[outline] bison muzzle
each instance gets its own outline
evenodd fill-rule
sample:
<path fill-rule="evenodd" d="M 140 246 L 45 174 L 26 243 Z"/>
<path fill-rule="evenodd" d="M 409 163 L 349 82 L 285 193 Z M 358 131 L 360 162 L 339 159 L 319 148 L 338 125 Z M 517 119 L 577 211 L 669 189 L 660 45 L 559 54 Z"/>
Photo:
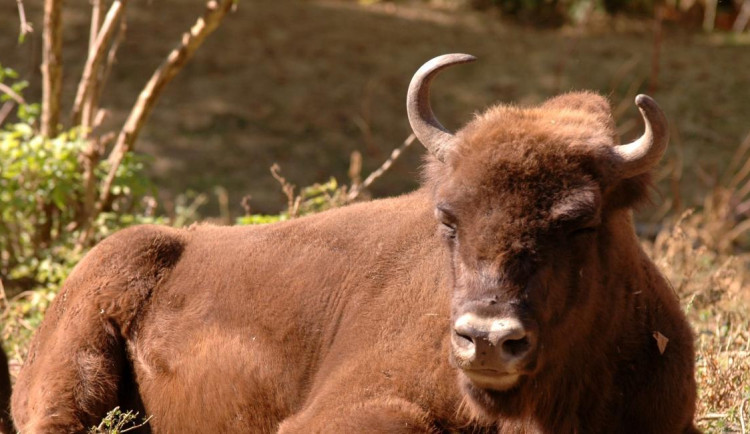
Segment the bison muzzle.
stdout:
<path fill-rule="evenodd" d="M 144 225 L 120 231 L 95 247 L 72 272 L 36 334 L 12 398 L 13 417 L 23 433 L 83 431 L 113 407 L 134 408 L 152 417 L 147 428 L 153 432 L 363 432 L 692 433 L 695 396 L 693 337 L 674 292 L 639 245 L 632 222 L 632 208 L 647 200 L 649 174 L 666 150 L 669 129 L 664 115 L 651 97 L 636 97 L 646 131 L 634 142 L 620 145 L 607 99 L 588 92 L 564 94 L 531 109 L 500 105 L 485 110 L 455 134 L 437 120 L 429 104 L 430 83 L 442 68 L 474 60 L 471 55 L 451 54 L 433 59 L 418 70 L 409 87 L 406 110 L 414 132 L 429 151 L 422 187 L 411 194 L 348 206 L 278 224 L 248 227 L 198 226 L 183 230 Z M 653 337 L 655 331 L 670 339 L 661 349 Z"/>

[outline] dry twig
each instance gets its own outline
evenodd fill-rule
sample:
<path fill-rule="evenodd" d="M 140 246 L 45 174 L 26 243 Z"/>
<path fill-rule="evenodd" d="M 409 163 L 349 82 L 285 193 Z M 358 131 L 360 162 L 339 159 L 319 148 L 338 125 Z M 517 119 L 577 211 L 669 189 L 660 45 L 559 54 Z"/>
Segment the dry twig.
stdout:
<path fill-rule="evenodd" d="M 24 5 L 22 0 L 16 0 L 17 2 L 18 13 L 20 22 L 20 28 L 19 41 L 23 41 L 26 35 L 32 32 L 33 28 L 31 24 L 27 21 L 25 11 Z"/>
<path fill-rule="evenodd" d="M 9 304 L 2 279 L 0 279 L 0 302 L 2 302 L 2 307 L 4 311 L 9 307 Z"/>
<path fill-rule="evenodd" d="M 124 39 L 127 28 L 127 18 L 124 14 L 121 18 L 120 23 L 119 30 L 109 50 L 106 61 L 99 84 L 100 88 L 104 86 L 108 78 L 112 67 L 116 60 L 116 55 L 119 47 Z M 90 100 L 94 101 L 96 106 L 99 96 L 97 92 Z"/>
<path fill-rule="evenodd" d="M 80 80 L 75 99 L 72 116 L 74 125 L 78 125 L 81 120 L 81 113 L 85 102 L 98 83 L 97 76 L 101 62 L 104 58 L 110 41 L 114 33 L 116 26 L 127 4 L 127 0 L 115 0 L 109 10 L 99 32 L 96 37 L 96 41 L 94 45 L 91 49 Z M 96 18 L 92 18 L 92 33 L 94 25 L 93 22 Z M 85 130 L 83 134 L 89 134 Z"/>
<path fill-rule="evenodd" d="M 294 194 L 295 186 L 287 181 L 280 173 L 280 166 L 275 162 L 270 169 L 272 176 L 278 181 L 282 188 L 282 190 L 287 198 L 287 202 L 288 213 L 290 218 L 295 218 L 297 215 L 301 201 L 301 197 Z"/>
<path fill-rule="evenodd" d="M 704 10 L 703 25 L 703 30 L 706 32 L 712 32 L 715 26 L 716 16 L 718 4 L 718 0 L 705 0 Z"/>
<path fill-rule="evenodd" d="M 2 126 L 7 118 L 10 114 L 12 110 L 14 105 L 14 101 L 6 101 L 0 109 L 0 126 Z"/>
<path fill-rule="evenodd" d="M 353 185 L 347 197 L 348 202 L 355 200 L 360 195 L 362 191 L 370 186 L 373 182 L 384 174 L 392 165 L 396 159 L 398 159 L 402 152 L 414 142 L 415 138 L 414 134 L 410 134 L 400 146 L 393 150 L 389 158 L 376 170 L 371 173 L 361 184 Z"/>
<path fill-rule="evenodd" d="M 97 106 L 95 103 L 98 99 L 99 90 L 101 89 L 101 68 L 97 68 L 99 71 L 94 81 L 94 85 L 88 93 L 88 97 L 84 100 L 81 117 L 81 124 L 84 134 L 90 135 L 93 131 L 92 119 L 96 116 Z M 102 23 L 103 13 L 102 0 L 90 0 L 92 6 L 91 19 L 89 38 L 89 50 L 87 58 L 93 56 Z M 93 144 L 89 144 L 89 148 L 93 148 Z M 124 14 L 120 20 L 124 20 Z"/>
<path fill-rule="evenodd" d="M 101 23 L 102 13 L 102 0 L 90 0 L 92 7 L 92 14 L 90 30 L 89 37 L 89 56 L 91 56 L 93 48 L 94 48 L 99 31 Z"/>
<path fill-rule="evenodd" d="M 123 429 L 119 432 L 124 433 L 129 432 L 135 430 L 144 426 L 149 423 L 153 416 L 149 416 L 148 418 L 144 419 L 142 423 Z"/>
<path fill-rule="evenodd" d="M 9 86 L 1 82 L 0 83 L 0 92 L 2 92 L 6 94 L 11 97 L 14 101 L 20 105 L 25 104 L 25 101 L 21 95 L 20 95 L 16 92 Z"/>
<path fill-rule="evenodd" d="M 750 20 L 750 0 L 744 0 L 743 4 L 739 13 L 733 25 L 732 30 L 737 33 L 743 32 L 747 25 Z"/>
<path fill-rule="evenodd" d="M 97 81 L 89 96 L 85 101 L 82 113 L 81 124 L 85 126 L 89 125 L 92 131 L 100 125 L 107 113 L 105 110 L 100 110 L 99 101 L 101 91 L 107 83 L 112 67 L 116 60 L 116 54 L 120 46 L 124 39 L 127 28 L 127 17 L 123 14 L 120 19 L 120 23 L 118 31 L 112 43 L 109 48 L 106 61 Z"/>

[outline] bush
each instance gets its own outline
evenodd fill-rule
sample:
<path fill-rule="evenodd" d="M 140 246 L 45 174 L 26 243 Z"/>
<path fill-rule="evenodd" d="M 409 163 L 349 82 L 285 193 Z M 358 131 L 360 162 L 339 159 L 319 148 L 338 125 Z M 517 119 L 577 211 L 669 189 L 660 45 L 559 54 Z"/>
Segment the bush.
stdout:
<path fill-rule="evenodd" d="M 34 132 L 29 118 L 24 116 L 19 108 L 20 122 L 12 124 L 0 131 L 0 277 L 7 285 L 27 289 L 33 285 L 59 281 L 61 273 L 51 273 L 42 266 L 44 258 L 66 258 L 74 251 L 80 251 L 82 247 L 78 242 L 82 223 L 81 216 L 84 188 L 78 159 L 87 145 L 75 129 L 64 132 L 51 140 Z M 147 193 L 154 191 L 144 174 L 145 165 L 142 159 L 128 156 L 119 168 L 113 191 L 116 197 L 109 209 L 119 214 L 133 214 L 139 212 L 140 200 Z M 95 223 L 99 226 L 95 231 L 99 239 L 121 224 L 111 225 L 111 218 L 102 214 Z M 106 161 L 100 163 L 95 173 L 98 178 L 104 178 L 108 169 Z"/>
<path fill-rule="evenodd" d="M 91 427 L 88 432 L 90 434 L 119 434 L 135 430 L 136 429 L 147 424 L 150 418 L 145 418 L 139 423 L 137 420 L 138 416 L 138 412 L 128 411 L 125 412 L 121 411 L 119 407 L 116 407 L 108 412 L 97 427 Z"/>
<path fill-rule="evenodd" d="M 81 136 L 77 127 L 48 139 L 36 131 L 39 105 L 26 103 L 21 94 L 26 85 L 26 81 L 18 81 L 15 71 L 0 66 L 0 82 L 6 85 L 14 94 L 2 94 L 0 101 L 7 104 L 12 97 L 18 103 L 14 115 L 14 122 L 6 124 L 0 131 L 0 302 L 2 307 L 0 337 L 12 360 L 19 361 L 24 359 L 28 341 L 39 324 L 63 281 L 85 252 L 88 245 L 79 241 L 83 229 L 81 215 L 84 191 L 80 159 L 88 144 Z M 106 211 L 99 214 L 93 224 L 91 241 L 95 242 L 118 229 L 132 224 L 167 221 L 144 215 L 142 201 L 146 194 L 153 193 L 154 189 L 145 175 L 146 161 L 129 153 L 119 168 L 112 190 L 114 198 Z M 109 169 L 107 161 L 101 161 L 94 172 L 97 179 L 103 179 Z"/>

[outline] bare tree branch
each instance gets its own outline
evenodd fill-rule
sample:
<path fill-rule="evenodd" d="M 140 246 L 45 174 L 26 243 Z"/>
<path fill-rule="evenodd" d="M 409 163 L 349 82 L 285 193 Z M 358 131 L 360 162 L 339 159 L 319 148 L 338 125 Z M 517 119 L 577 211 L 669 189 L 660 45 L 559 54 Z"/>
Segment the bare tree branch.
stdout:
<path fill-rule="evenodd" d="M 81 125 L 85 133 L 89 134 L 89 141 L 86 149 L 81 155 L 81 164 L 83 168 L 84 196 L 80 214 L 77 218 L 77 226 L 85 228 L 79 241 L 79 246 L 83 247 L 82 243 L 86 242 L 88 237 L 87 224 L 95 214 L 95 205 L 97 197 L 96 188 L 97 178 L 95 172 L 107 143 L 115 139 L 114 132 L 101 137 L 90 135 L 102 121 L 105 112 L 99 109 L 99 99 L 101 91 L 104 87 L 116 57 L 116 53 L 124 38 L 126 30 L 126 15 L 122 14 L 120 21 L 119 30 L 109 48 L 106 62 L 98 75 L 93 81 L 94 85 L 84 102 L 81 117 Z M 92 18 L 92 33 L 94 23 Z M 93 0 L 98 3 L 102 0 Z"/>
<path fill-rule="evenodd" d="M 101 23 L 102 13 L 102 0 L 90 0 L 92 7 L 92 14 L 89 37 L 89 55 L 90 57 L 95 45 Z"/>
<path fill-rule="evenodd" d="M 32 33 L 33 29 L 32 25 L 27 21 L 25 11 L 24 5 L 22 0 L 17 0 L 17 4 L 20 23 L 20 28 L 19 41 L 23 41 L 28 33 Z"/>
<path fill-rule="evenodd" d="M 44 43 L 42 68 L 43 82 L 41 133 L 45 136 L 52 137 L 57 135 L 60 107 L 62 72 L 62 21 L 61 12 L 63 0 L 45 0 L 44 9 Z"/>
<path fill-rule="evenodd" d="M 99 200 L 96 205 L 95 213 L 99 213 L 108 205 L 111 198 L 111 188 L 115 180 L 117 171 L 126 154 L 131 151 L 143 125 L 150 114 L 157 100 L 165 87 L 191 58 L 203 42 L 218 26 L 226 15 L 233 7 L 235 0 L 209 0 L 206 4 L 203 15 L 199 18 L 189 31 L 183 34 L 181 41 L 154 73 L 140 94 L 124 126 L 119 134 L 109 158 L 110 168 L 100 190 Z M 81 241 L 85 242 L 88 238 L 90 227 L 84 231 Z"/>
<path fill-rule="evenodd" d="M 81 111 L 88 95 L 92 92 L 93 88 L 97 85 L 97 76 L 101 62 L 104 58 L 110 41 L 114 33 L 117 21 L 119 20 L 127 4 L 127 0 L 115 0 L 109 10 L 99 32 L 96 37 L 96 41 L 94 45 L 90 50 L 77 91 L 73 109 L 72 119 L 74 125 L 78 125 L 81 120 Z"/>
<path fill-rule="evenodd" d="M 275 162 L 270 169 L 272 175 L 280 184 L 283 192 L 287 198 L 288 203 L 287 205 L 289 218 L 296 218 L 301 200 L 301 196 L 295 196 L 294 191 L 296 186 L 290 183 L 281 175 L 280 170 L 281 172 L 280 166 Z"/>
<path fill-rule="evenodd" d="M 92 120 L 97 110 L 95 102 L 98 98 L 97 96 L 101 87 L 101 68 L 94 68 L 95 75 L 93 88 L 88 92 L 88 96 L 84 101 L 81 117 L 81 123 L 83 134 L 90 135 L 92 128 Z M 93 56 L 96 48 L 96 44 L 102 23 L 103 13 L 102 0 L 90 0 L 92 7 L 89 40 L 89 50 L 87 59 Z"/>
<path fill-rule="evenodd" d="M 412 144 L 416 138 L 414 134 L 410 134 L 398 148 L 394 149 L 389 157 L 378 169 L 374 171 L 359 185 L 352 185 L 352 188 L 347 196 L 347 201 L 353 201 L 360 195 L 362 191 L 370 186 L 373 182 L 384 174 L 400 156 L 404 150 Z"/>
<path fill-rule="evenodd" d="M 706 0 L 705 2 L 703 22 L 703 30 L 706 32 L 712 32 L 715 27 L 716 16 L 718 4 L 718 0 Z"/>
<path fill-rule="evenodd" d="M 9 86 L 8 86 L 0 81 L 0 92 L 2 92 L 10 96 L 14 101 L 20 105 L 25 104 L 25 101 L 21 95 L 20 95 L 16 92 Z"/>
<path fill-rule="evenodd" d="M 743 32 L 747 25 L 750 20 L 750 0 L 744 0 L 744 1 L 740 10 L 733 25 L 732 30 L 737 33 Z"/>
<path fill-rule="evenodd" d="M 14 105 L 14 101 L 6 101 L 0 109 L 0 126 L 2 126 L 7 118 L 10 114 L 12 110 Z"/>
<path fill-rule="evenodd" d="M 78 158 L 83 174 L 84 194 L 81 206 L 76 208 L 77 212 L 75 224 L 83 227 L 93 213 L 96 194 L 96 182 L 95 169 L 101 157 L 99 138 L 91 135 L 91 124 L 92 116 L 91 112 L 97 110 L 92 105 L 92 99 L 99 89 L 100 69 L 99 65 L 94 65 L 97 51 L 104 51 L 106 46 L 96 44 L 103 41 L 99 39 L 102 22 L 102 0 L 90 0 L 92 6 L 89 39 L 89 48 L 87 60 L 79 84 L 73 116 L 73 125 L 81 125 L 81 133 L 83 137 L 88 139 L 86 149 L 79 154 Z M 82 88 L 84 94 L 82 109 L 79 100 Z M 122 10 L 121 5 L 117 2 L 118 8 Z M 83 109 L 83 115 L 79 111 Z M 115 8 L 114 3 L 111 10 Z"/>
<path fill-rule="evenodd" d="M 124 39 L 127 28 L 127 19 L 126 15 L 122 15 L 120 22 L 119 29 L 116 36 L 109 49 L 106 62 L 103 68 L 97 84 L 89 96 L 83 110 L 82 119 L 82 125 L 89 125 L 93 129 L 100 125 L 105 113 L 99 109 L 99 102 L 101 90 L 107 83 L 112 67 L 116 60 L 116 55 L 119 47 Z"/>

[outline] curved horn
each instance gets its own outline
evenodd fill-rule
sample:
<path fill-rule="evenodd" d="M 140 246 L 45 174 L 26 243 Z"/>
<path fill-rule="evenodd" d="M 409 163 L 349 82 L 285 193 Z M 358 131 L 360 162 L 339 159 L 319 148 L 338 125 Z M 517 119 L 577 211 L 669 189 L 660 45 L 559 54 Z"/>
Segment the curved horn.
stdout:
<path fill-rule="evenodd" d="M 466 54 L 447 54 L 432 59 L 419 68 L 411 80 L 407 95 L 407 113 L 410 124 L 415 135 L 425 147 L 441 161 L 445 159 L 446 151 L 452 147 L 455 140 L 454 135 L 444 127 L 436 118 L 430 106 L 430 83 L 439 71 L 449 66 L 474 61 L 476 57 Z"/>
<path fill-rule="evenodd" d="M 664 153 L 669 139 L 668 123 L 664 114 L 655 101 L 647 95 L 641 94 L 635 97 L 635 102 L 639 109 L 643 118 L 645 126 L 645 132 L 640 138 L 628 144 L 613 148 L 616 160 L 617 173 L 623 178 L 629 178 L 647 172 L 660 160 Z"/>

